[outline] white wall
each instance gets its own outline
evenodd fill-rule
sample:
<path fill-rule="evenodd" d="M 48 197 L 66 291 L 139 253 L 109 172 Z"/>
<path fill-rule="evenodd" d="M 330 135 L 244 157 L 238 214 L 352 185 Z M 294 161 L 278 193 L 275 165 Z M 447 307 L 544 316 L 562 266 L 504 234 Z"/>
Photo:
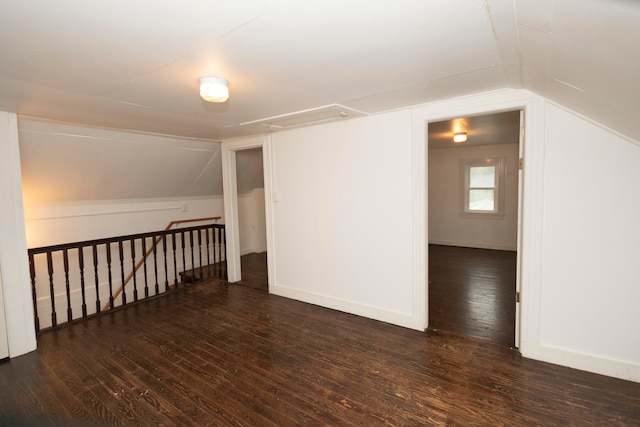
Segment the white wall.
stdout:
<path fill-rule="evenodd" d="M 257 188 L 252 191 L 252 195 L 254 208 L 254 220 L 252 225 L 252 229 L 254 233 L 254 252 L 259 253 L 267 251 L 266 213 L 265 196 L 265 188 Z"/>
<path fill-rule="evenodd" d="M 526 123 L 521 279 L 522 296 L 521 349 L 523 356 L 640 382 L 640 312 L 634 303 L 640 300 L 639 233 L 637 215 L 640 205 L 636 183 L 640 182 L 640 147 L 606 129 L 559 108 L 526 91 L 500 91 L 425 105 L 413 110 L 414 126 L 409 128 L 409 110 L 321 126 L 272 134 L 274 189 L 280 200 L 271 204 L 277 278 L 271 289 L 274 293 L 410 327 L 416 327 L 416 298 L 420 298 L 420 269 L 415 237 L 421 204 L 427 195 L 414 192 L 421 160 L 415 147 L 426 142 L 425 123 L 468 114 L 525 109 Z M 415 145 L 411 151 L 411 128 Z"/>
<path fill-rule="evenodd" d="M 14 113 L 0 112 L 0 253 L 0 273 L 2 277 L 9 355 L 13 357 L 35 350 L 36 344 L 32 301 L 27 257 L 22 196 L 20 161 L 17 127 L 17 119 Z"/>
<path fill-rule="evenodd" d="M 223 201 L 222 197 L 186 198 L 85 201 L 50 203 L 25 203 L 25 221 L 28 247 L 30 248 L 95 239 L 162 230 L 172 221 L 187 219 L 223 216 Z M 194 223 L 183 226 L 197 225 Z M 225 223 L 223 218 L 219 223 Z"/>
<path fill-rule="evenodd" d="M 9 353 L 7 333 L 7 326 L 5 317 L 4 302 L 3 290 L 2 283 L 2 273 L 0 268 L 0 360 L 9 357 Z"/>
<path fill-rule="evenodd" d="M 540 351 L 536 356 L 550 361 L 640 381 L 640 215 L 640 146 L 553 104 L 547 104 L 545 142 L 543 260 L 540 317 Z"/>
<path fill-rule="evenodd" d="M 402 325 L 415 327 L 416 323 L 412 305 L 411 254 L 411 111 L 398 112 L 272 134 L 274 189 L 280 201 L 271 203 L 275 241 L 275 279 L 270 282 L 270 291 L 277 294 Z"/>
<path fill-rule="evenodd" d="M 429 193 L 428 213 L 429 227 L 429 243 L 446 245 L 515 251 L 517 247 L 518 201 L 518 143 L 502 144 L 428 149 Z M 485 219 L 464 217 L 460 215 L 461 184 L 460 179 L 460 160 L 467 159 L 486 158 L 489 157 L 506 157 L 505 192 L 505 216 L 499 219 Z"/>
<path fill-rule="evenodd" d="M 267 251 L 266 237 L 264 188 L 253 189 L 250 193 L 238 195 L 238 216 L 240 232 L 240 252 L 242 256 L 251 253 L 259 253 Z"/>

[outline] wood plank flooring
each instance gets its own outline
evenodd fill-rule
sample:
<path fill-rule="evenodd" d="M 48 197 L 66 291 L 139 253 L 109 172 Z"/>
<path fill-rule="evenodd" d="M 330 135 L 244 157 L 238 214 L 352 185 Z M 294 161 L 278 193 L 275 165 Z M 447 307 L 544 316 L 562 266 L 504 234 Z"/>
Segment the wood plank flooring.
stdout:
<path fill-rule="evenodd" d="M 268 292 L 267 258 L 267 252 L 263 252 L 259 253 L 252 253 L 241 256 L 241 272 L 242 280 L 237 284 L 239 284 Z"/>
<path fill-rule="evenodd" d="M 489 425 L 640 425 L 640 384 L 633 383 L 525 359 L 506 347 L 480 340 L 435 332 L 419 332 L 283 298 L 250 287 L 211 280 L 190 285 L 170 295 L 134 305 L 98 318 L 91 319 L 39 336 L 39 351 L 0 364 L 0 425 L 66 425 L 271 426 L 328 425 L 334 426 Z"/>
<path fill-rule="evenodd" d="M 507 346 L 515 346 L 515 309 L 516 252 L 435 245 L 429 245 L 429 328 L 464 336 L 471 336 Z"/>

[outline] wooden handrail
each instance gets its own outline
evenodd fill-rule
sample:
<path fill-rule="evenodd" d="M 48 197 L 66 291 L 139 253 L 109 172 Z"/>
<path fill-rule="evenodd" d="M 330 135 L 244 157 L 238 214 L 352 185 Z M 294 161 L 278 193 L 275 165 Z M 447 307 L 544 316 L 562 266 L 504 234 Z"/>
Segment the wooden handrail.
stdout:
<path fill-rule="evenodd" d="M 214 217 L 190 219 L 171 221 L 165 229 L 165 231 L 169 230 L 173 225 L 177 225 L 177 224 L 194 222 L 211 221 L 216 221 L 216 222 L 221 219 L 220 215 L 215 217 Z"/>
<path fill-rule="evenodd" d="M 123 283 L 114 293 L 109 303 L 106 304 L 102 309 L 105 310 L 112 308 L 112 302 L 124 289 L 127 284 L 133 277 L 146 260 L 157 246 L 166 236 L 156 237 L 153 245 L 147 251 L 144 256 L 136 265 L 134 269 L 126 278 Z M 194 222 L 213 221 L 217 222 L 221 217 L 219 216 L 214 217 L 190 219 L 171 221 L 167 226 L 164 231 L 168 231 L 175 225 L 186 223 Z"/>

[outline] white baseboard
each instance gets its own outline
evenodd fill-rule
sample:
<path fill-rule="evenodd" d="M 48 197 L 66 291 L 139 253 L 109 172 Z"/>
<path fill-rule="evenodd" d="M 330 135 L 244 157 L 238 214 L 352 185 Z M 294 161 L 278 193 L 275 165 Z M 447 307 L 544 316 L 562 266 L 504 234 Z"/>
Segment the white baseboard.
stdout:
<path fill-rule="evenodd" d="M 420 320 L 414 315 L 406 313 L 395 312 L 378 307 L 366 305 L 347 300 L 342 299 L 320 294 L 307 292 L 284 286 L 269 284 L 269 292 L 273 294 L 316 305 L 384 322 L 408 328 L 423 331 L 423 327 L 424 319 Z"/>
<path fill-rule="evenodd" d="M 495 250 L 512 251 L 516 251 L 518 246 L 510 245 L 506 245 L 490 244 L 474 242 L 465 242 L 445 241 L 429 240 L 429 244 L 449 246 L 464 247 L 470 248 L 487 249 Z"/>
<path fill-rule="evenodd" d="M 640 382 L 640 364 L 626 361 L 608 358 L 557 347 L 545 345 L 528 345 L 522 343 L 521 350 L 522 356 L 528 358 L 563 366 L 584 371 L 636 382 Z"/>

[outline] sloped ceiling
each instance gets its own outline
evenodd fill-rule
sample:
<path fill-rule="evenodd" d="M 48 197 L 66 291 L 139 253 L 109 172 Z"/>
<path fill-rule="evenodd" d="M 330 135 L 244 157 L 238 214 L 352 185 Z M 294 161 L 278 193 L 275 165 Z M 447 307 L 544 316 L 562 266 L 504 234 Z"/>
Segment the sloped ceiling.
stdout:
<path fill-rule="evenodd" d="M 335 104 L 370 113 L 497 88 L 526 88 L 573 109 L 640 141 L 640 122 L 636 118 L 640 101 L 640 3 L 636 0 L 322 0 L 292 0 L 186 1 L 150 0 L 96 2 L 72 0 L 23 0 L 0 2 L 0 109 L 28 116 L 79 124 L 215 140 L 265 132 L 264 126 L 239 126 L 247 122 Z M 218 76 L 229 80 L 231 98 L 224 104 L 208 104 L 198 97 L 198 79 L 202 76 Z"/>
<path fill-rule="evenodd" d="M 222 194 L 222 180 L 219 142 L 153 135 L 59 124 L 23 118 L 19 123 L 19 134 L 23 188 L 23 197 L 25 205 L 80 201 L 192 197 L 208 197 Z"/>
<path fill-rule="evenodd" d="M 96 2 L 72 0 L 0 1 L 0 110 L 18 112 L 25 201 L 47 202 L 207 196 L 222 195 L 219 141 L 223 139 L 275 131 L 287 123 L 304 124 L 304 120 L 338 120 L 492 89 L 526 88 L 640 141 L 640 0 L 322 0 L 187 0 L 183 1 L 149 0 Z M 218 76 L 229 80 L 231 98 L 223 104 L 206 103 L 199 96 L 198 85 L 200 76 Z M 241 193 L 259 185 L 260 156 L 257 152 L 239 156 Z M 493 120 L 483 120 L 473 124 L 476 135 L 500 132 Z M 450 141 L 444 129 L 439 137 Z"/>

